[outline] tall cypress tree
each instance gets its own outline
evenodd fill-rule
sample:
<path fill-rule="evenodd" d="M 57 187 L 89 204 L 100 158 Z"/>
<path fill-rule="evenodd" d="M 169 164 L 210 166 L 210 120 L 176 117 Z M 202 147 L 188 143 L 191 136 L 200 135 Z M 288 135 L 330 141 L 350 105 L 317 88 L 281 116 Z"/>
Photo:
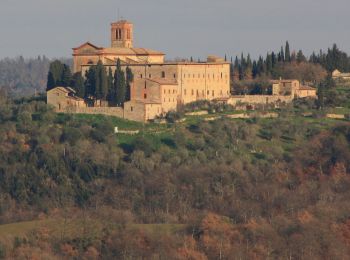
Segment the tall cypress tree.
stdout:
<path fill-rule="evenodd" d="M 62 71 L 62 75 L 59 83 L 60 85 L 66 87 L 70 86 L 71 80 L 72 80 L 72 76 L 71 71 L 68 65 L 64 64 L 63 67 Z"/>
<path fill-rule="evenodd" d="M 96 66 L 91 66 L 87 72 L 86 70 L 86 73 L 85 78 L 86 76 L 85 85 L 85 97 L 91 99 L 95 99 L 96 89 Z"/>
<path fill-rule="evenodd" d="M 109 102 L 113 102 L 113 97 L 112 99 L 113 93 L 113 87 L 114 89 L 113 80 L 113 73 L 111 67 L 109 67 L 107 81 L 108 91 L 107 95 L 107 99 Z"/>
<path fill-rule="evenodd" d="M 119 106 L 123 106 L 124 102 L 125 102 L 126 90 L 126 84 L 125 75 L 121 68 L 120 59 L 118 59 L 117 62 L 117 64 L 114 76 L 114 90 L 116 94 L 115 99 L 116 104 Z"/>
<path fill-rule="evenodd" d="M 281 46 L 281 49 L 279 57 L 279 62 L 284 62 L 285 60 L 285 56 L 283 46 Z"/>
<path fill-rule="evenodd" d="M 70 84 L 75 91 L 77 96 L 83 98 L 85 97 L 85 91 L 84 80 L 80 72 L 78 72 L 74 74 L 72 78 L 71 84 Z"/>
<path fill-rule="evenodd" d="M 126 90 L 125 101 L 129 101 L 130 100 L 131 90 L 131 83 L 133 82 L 134 78 L 134 76 L 131 69 L 128 66 L 126 69 Z"/>
<path fill-rule="evenodd" d="M 107 100 L 106 99 L 108 91 L 107 73 L 105 68 L 101 61 L 99 61 L 96 67 L 96 93 L 95 95 L 97 99 Z"/>
<path fill-rule="evenodd" d="M 291 61 L 291 57 L 289 43 L 287 40 L 285 48 L 285 60 L 286 62 L 290 62 Z"/>

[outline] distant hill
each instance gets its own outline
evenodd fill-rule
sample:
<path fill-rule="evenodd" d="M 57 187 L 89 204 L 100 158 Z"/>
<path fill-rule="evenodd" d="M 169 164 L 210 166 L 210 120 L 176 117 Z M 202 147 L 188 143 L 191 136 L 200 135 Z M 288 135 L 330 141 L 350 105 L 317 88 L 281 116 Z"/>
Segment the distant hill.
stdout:
<path fill-rule="evenodd" d="M 16 58 L 7 58 L 0 60 L 0 87 L 5 88 L 10 95 L 16 97 L 20 97 L 29 96 L 39 92 L 44 92 L 46 87 L 47 75 L 49 68 L 50 63 L 53 60 L 43 56 L 39 56 L 36 58 L 25 58 L 21 56 Z M 69 65 L 73 64 L 71 59 L 60 59 L 64 63 Z"/>

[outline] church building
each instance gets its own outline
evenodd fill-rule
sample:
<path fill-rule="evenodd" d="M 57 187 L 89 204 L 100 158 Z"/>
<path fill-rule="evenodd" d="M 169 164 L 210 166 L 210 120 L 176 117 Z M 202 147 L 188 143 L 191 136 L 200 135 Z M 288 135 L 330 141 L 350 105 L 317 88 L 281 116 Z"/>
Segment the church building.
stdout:
<path fill-rule="evenodd" d="M 177 106 L 200 100 L 212 100 L 226 98 L 230 97 L 230 64 L 223 59 L 215 56 L 209 56 L 206 62 L 195 62 L 191 61 L 173 62 L 165 61 L 165 54 L 162 52 L 145 48 L 135 48 L 133 45 L 134 40 L 133 35 L 133 24 L 125 20 L 122 20 L 111 24 L 111 46 L 106 48 L 97 46 L 91 43 L 87 42 L 77 48 L 73 48 L 74 72 L 80 72 L 84 75 L 91 65 L 95 65 L 100 61 L 106 66 L 107 72 L 110 67 L 114 73 L 116 67 L 116 63 L 119 58 L 123 68 L 129 67 L 132 71 L 134 75 L 134 81 L 131 87 L 131 94 L 130 101 L 124 104 L 125 118 L 140 121 L 145 121 L 153 119 L 172 110 L 176 111 Z"/>

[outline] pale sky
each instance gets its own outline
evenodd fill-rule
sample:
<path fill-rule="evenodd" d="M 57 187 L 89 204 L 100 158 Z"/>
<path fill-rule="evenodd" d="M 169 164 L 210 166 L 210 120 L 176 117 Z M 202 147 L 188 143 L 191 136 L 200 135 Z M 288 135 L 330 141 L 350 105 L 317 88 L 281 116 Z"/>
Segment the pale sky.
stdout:
<path fill-rule="evenodd" d="M 166 53 L 168 59 L 179 57 L 186 57 L 203 58 L 211 54 L 228 57 L 238 55 L 242 52 L 250 53 L 254 58 L 269 51 L 278 51 L 281 45 L 288 39 L 292 49 L 297 50 L 302 48 L 308 56 L 313 50 L 326 49 L 336 42 L 342 50 L 350 53 L 350 0 L 247 0 L 243 1 L 233 0 L 0 0 L 0 58 L 17 56 L 32 57 L 43 54 L 49 57 L 70 57 L 72 52 L 71 48 L 88 41 L 100 46 L 108 47 L 110 43 L 110 22 L 117 20 L 117 11 L 119 7 L 121 16 L 133 22 L 135 33 L 135 47 L 152 48 Z"/>

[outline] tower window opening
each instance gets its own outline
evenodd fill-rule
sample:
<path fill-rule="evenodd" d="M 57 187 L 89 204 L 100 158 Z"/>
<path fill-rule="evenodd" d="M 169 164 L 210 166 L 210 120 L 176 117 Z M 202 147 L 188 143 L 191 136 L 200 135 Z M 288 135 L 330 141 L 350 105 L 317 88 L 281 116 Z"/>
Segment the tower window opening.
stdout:
<path fill-rule="evenodd" d="M 162 71 L 161 76 L 163 78 L 165 78 L 165 73 L 166 72 Z"/>

